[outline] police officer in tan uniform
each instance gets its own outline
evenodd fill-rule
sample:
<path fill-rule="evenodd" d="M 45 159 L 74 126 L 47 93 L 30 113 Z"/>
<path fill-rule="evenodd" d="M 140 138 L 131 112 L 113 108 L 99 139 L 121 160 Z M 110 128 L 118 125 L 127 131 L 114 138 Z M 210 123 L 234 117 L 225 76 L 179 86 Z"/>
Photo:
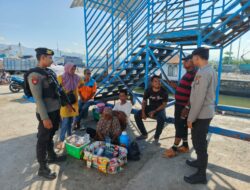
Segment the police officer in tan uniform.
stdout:
<path fill-rule="evenodd" d="M 38 67 L 31 69 L 27 77 L 29 89 L 36 102 L 36 116 L 39 122 L 38 128 L 36 152 L 38 161 L 40 166 L 38 173 L 38 175 L 50 179 L 56 179 L 56 173 L 52 173 L 50 169 L 48 168 L 47 163 L 53 163 L 66 160 L 66 156 L 57 156 L 54 149 L 53 137 L 56 131 L 59 127 L 60 119 L 60 101 L 59 96 L 55 82 L 56 78 L 56 74 L 51 70 L 47 68 L 53 63 L 52 57 L 55 53 L 51 50 L 46 48 L 36 48 L 36 55 L 38 62 Z"/>
<path fill-rule="evenodd" d="M 199 67 L 199 69 L 192 84 L 190 99 L 190 110 L 188 115 L 187 124 L 191 130 L 193 146 L 196 152 L 197 156 L 197 160 L 192 161 L 188 160 L 186 162 L 188 166 L 194 167 L 198 169 L 196 173 L 188 177 L 185 176 L 184 179 L 187 183 L 196 184 L 203 184 L 207 183 L 206 174 L 206 170 L 208 161 L 207 144 L 207 135 L 210 123 L 215 113 L 215 98 L 217 83 L 217 75 L 215 71 L 212 67 L 208 62 L 209 56 L 209 49 L 201 47 L 192 52 L 192 59 L 195 66 Z"/>

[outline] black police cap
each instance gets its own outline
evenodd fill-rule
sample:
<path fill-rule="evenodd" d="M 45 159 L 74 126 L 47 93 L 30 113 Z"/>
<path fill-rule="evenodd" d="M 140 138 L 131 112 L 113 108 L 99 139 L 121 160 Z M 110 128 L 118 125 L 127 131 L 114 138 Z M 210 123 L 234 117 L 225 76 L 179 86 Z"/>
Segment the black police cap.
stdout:
<path fill-rule="evenodd" d="M 54 51 L 50 49 L 46 48 L 36 48 L 35 50 L 37 55 L 52 55 L 53 56 L 54 55 Z"/>
<path fill-rule="evenodd" d="M 182 58 L 182 60 L 186 60 L 185 61 L 192 59 L 192 54 L 191 54 L 187 56 Z"/>
<path fill-rule="evenodd" d="M 197 55 L 201 57 L 203 59 L 208 60 L 209 58 L 209 49 L 208 48 L 200 47 L 196 49 L 192 52 L 192 56 Z"/>

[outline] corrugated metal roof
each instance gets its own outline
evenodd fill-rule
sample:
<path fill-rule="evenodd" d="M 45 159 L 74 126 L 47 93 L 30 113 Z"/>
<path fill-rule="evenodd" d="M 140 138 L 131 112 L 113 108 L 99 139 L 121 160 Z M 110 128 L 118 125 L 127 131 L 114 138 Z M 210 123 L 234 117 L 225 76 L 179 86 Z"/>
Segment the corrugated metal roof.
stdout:
<path fill-rule="evenodd" d="M 119 0 L 115 0 L 114 3 L 114 7 L 117 7 L 119 5 L 118 9 L 114 14 L 115 16 L 119 14 L 119 17 L 122 18 L 127 11 L 128 11 L 132 12 L 131 8 L 134 3 L 135 4 L 141 4 L 139 3 L 143 0 L 123 0 L 122 2 Z M 96 0 L 97 1 L 93 1 L 90 4 L 91 0 L 89 0 L 88 8 L 94 8 L 99 7 L 98 9 L 107 11 L 111 13 L 112 9 L 111 8 L 109 9 L 112 5 L 112 2 L 107 0 L 102 1 L 100 8 L 99 5 L 97 7 L 95 2 L 101 3 Z M 79 7 L 83 7 L 83 0 L 73 0 L 73 1 L 70 7 L 71 8 Z M 135 8 L 138 6 L 136 5 L 133 6 Z"/>

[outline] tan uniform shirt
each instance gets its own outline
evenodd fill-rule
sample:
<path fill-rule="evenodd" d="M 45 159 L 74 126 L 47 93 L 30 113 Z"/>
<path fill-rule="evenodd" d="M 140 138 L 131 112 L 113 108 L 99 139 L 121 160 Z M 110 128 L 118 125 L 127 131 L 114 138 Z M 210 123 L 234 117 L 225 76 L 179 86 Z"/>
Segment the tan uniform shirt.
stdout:
<path fill-rule="evenodd" d="M 46 90 L 43 88 L 49 88 L 49 81 L 47 77 L 36 72 L 31 72 L 28 77 L 28 81 L 30 88 L 32 94 L 36 102 L 36 111 L 40 116 L 42 120 L 48 119 L 49 118 L 48 113 L 51 112 L 55 111 L 60 109 L 60 102 L 58 97 L 58 99 L 52 98 L 44 98 L 43 95 L 43 90 Z"/>
<path fill-rule="evenodd" d="M 194 122 L 197 119 L 208 119 L 213 118 L 213 117 L 215 113 L 215 101 L 217 82 L 217 75 L 215 71 L 211 66 L 212 65 L 207 65 L 202 68 L 199 69 L 192 84 L 192 86 L 190 98 L 190 104 L 191 108 L 188 117 L 188 121 Z"/>

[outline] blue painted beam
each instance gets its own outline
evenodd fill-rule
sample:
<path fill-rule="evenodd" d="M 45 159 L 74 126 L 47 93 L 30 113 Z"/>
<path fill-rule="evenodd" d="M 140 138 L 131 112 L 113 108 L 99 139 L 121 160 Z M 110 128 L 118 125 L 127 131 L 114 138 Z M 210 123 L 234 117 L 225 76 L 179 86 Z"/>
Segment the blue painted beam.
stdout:
<path fill-rule="evenodd" d="M 217 110 L 223 111 L 227 111 L 239 113 L 244 114 L 250 114 L 250 109 L 247 108 L 237 107 L 223 105 L 219 105 L 215 108 L 217 108 Z"/>
<path fill-rule="evenodd" d="M 250 134 L 240 132 L 226 129 L 221 128 L 213 126 L 210 126 L 209 128 L 209 132 L 211 133 L 220 135 L 233 138 L 242 140 L 246 141 L 250 141 Z"/>

